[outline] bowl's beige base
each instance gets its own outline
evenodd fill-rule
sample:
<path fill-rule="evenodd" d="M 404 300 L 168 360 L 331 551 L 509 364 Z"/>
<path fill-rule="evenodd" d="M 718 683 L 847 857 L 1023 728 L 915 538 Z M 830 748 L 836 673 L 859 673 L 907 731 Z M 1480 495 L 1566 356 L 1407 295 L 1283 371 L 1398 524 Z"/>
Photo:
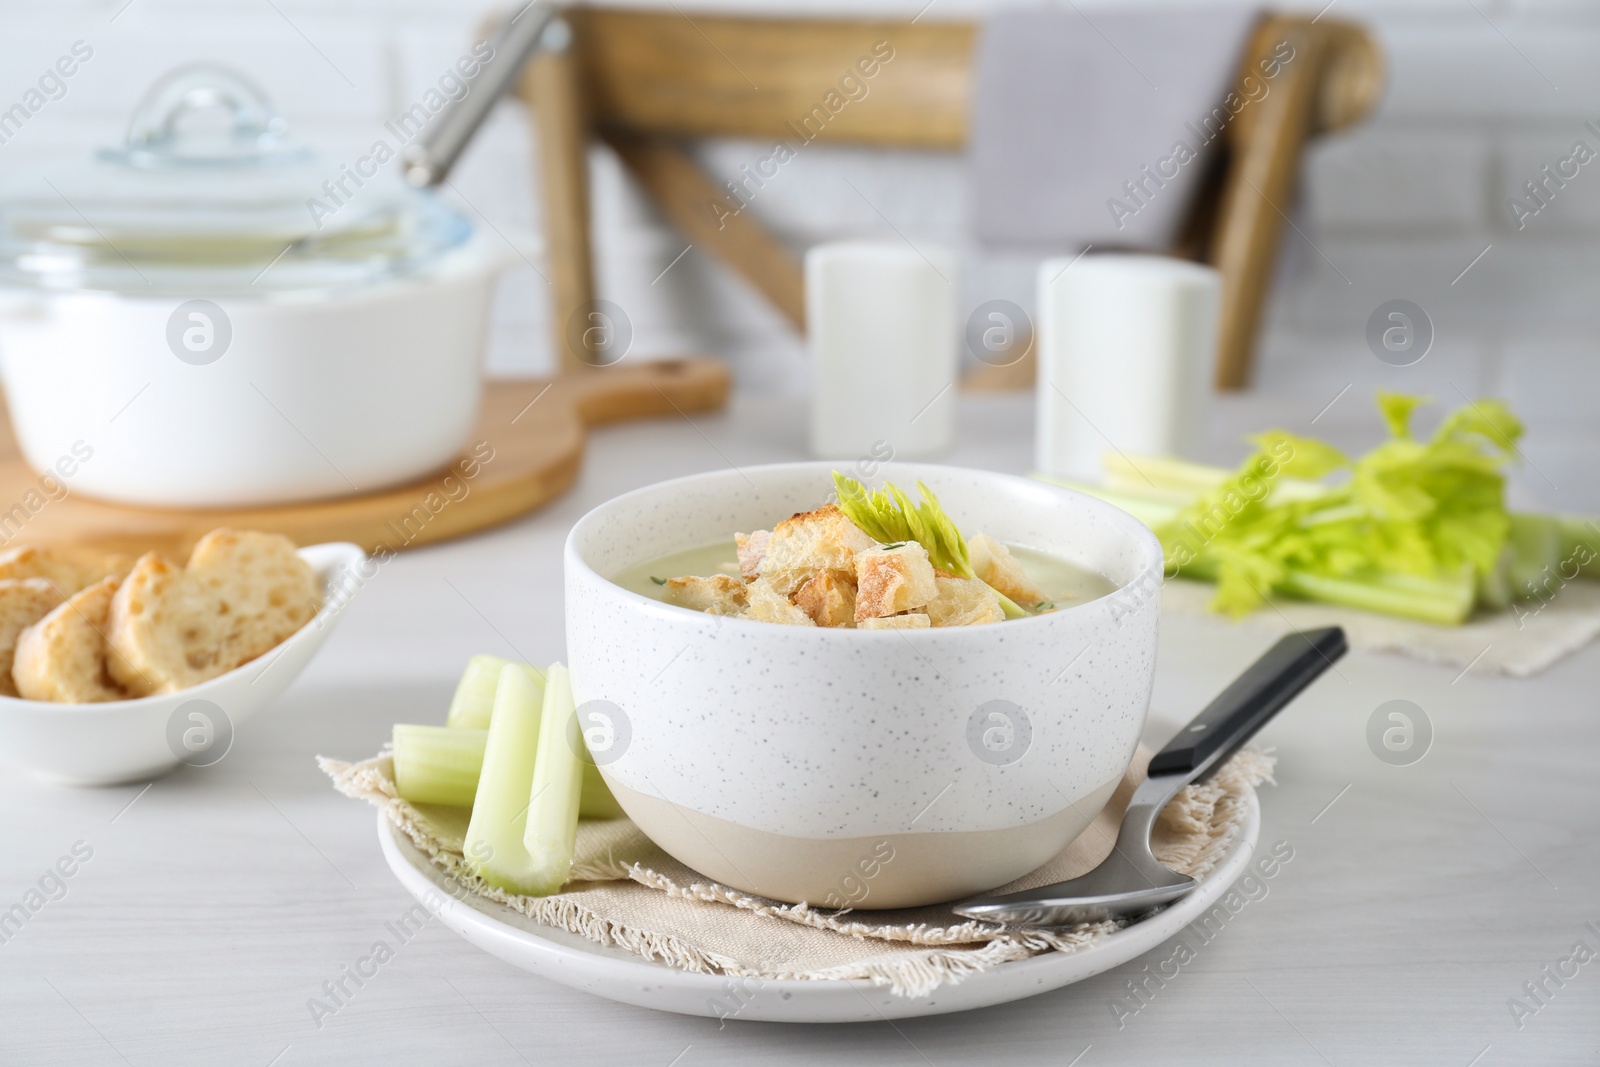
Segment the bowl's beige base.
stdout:
<path fill-rule="evenodd" d="M 844 838 L 803 838 L 751 829 L 610 783 L 621 806 L 646 835 L 680 862 L 723 884 L 775 900 L 824 907 L 879 909 L 911 907 L 956 900 L 997 887 L 1040 867 L 1078 836 L 1102 809 L 1121 780 L 1120 775 L 1062 811 L 1026 826 L 988 831 L 898 833 Z"/>

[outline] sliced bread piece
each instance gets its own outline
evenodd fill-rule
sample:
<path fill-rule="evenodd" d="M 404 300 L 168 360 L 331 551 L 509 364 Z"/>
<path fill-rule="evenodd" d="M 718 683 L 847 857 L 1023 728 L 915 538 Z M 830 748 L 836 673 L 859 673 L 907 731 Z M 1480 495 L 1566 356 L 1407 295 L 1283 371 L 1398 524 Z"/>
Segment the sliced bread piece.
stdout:
<path fill-rule="evenodd" d="M 855 555 L 857 591 L 855 618 L 858 625 L 866 619 L 889 616 L 924 607 L 938 594 L 934 569 L 923 546 L 914 540 L 892 546 L 876 546 Z"/>
<path fill-rule="evenodd" d="M 815 626 L 814 620 L 773 587 L 766 577 L 761 577 L 747 584 L 749 606 L 741 617 L 758 621 L 790 625 Z"/>
<path fill-rule="evenodd" d="M 179 567 L 154 552 L 141 557 L 119 588 L 112 604 L 108 633 L 111 676 L 138 696 L 179 691 L 230 671 L 269 651 L 311 620 L 322 603 L 322 588 L 312 568 L 296 555 L 293 543 L 282 535 L 220 528 L 206 535 L 196 545 L 186 567 Z"/>
<path fill-rule="evenodd" d="M 848 519 L 836 505 L 829 505 L 809 512 L 798 514 L 777 524 L 768 540 L 759 564 L 760 575 L 787 598 L 818 573 L 828 570 L 853 579 L 853 561 L 857 553 L 872 547 L 876 542 Z"/>
<path fill-rule="evenodd" d="M 794 603 L 818 625 L 826 627 L 850 627 L 854 625 L 856 590 L 854 583 L 832 571 L 819 572 L 795 593 Z"/>
<path fill-rule="evenodd" d="M 107 577 L 126 575 L 132 561 L 128 556 L 106 553 L 93 547 L 72 545 L 50 546 L 31 546 L 22 546 L 0 553 L 0 580 L 42 579 L 55 586 L 63 599 Z"/>
<path fill-rule="evenodd" d="M 997 592 L 982 581 L 951 576 L 936 575 L 935 582 L 939 593 L 926 605 L 925 610 L 933 627 L 971 625 L 1004 621 L 1005 616 Z"/>
<path fill-rule="evenodd" d="M 126 699 L 130 696 L 108 675 L 106 632 L 111 604 L 119 584 L 116 578 L 107 578 L 76 593 L 19 634 L 11 674 L 19 694 L 26 699 L 70 703 L 90 703 Z"/>
<path fill-rule="evenodd" d="M 64 602 L 64 597 L 55 584 L 41 578 L 0 579 L 0 695 L 16 697 L 20 695 L 12 677 L 16 645 L 21 633 Z"/>
<path fill-rule="evenodd" d="M 759 576 L 761 563 L 772 535 L 771 531 L 758 530 L 748 534 L 735 532 L 736 550 L 740 573 L 745 580 L 751 580 Z"/>
<path fill-rule="evenodd" d="M 667 579 L 664 590 L 666 602 L 698 611 L 727 616 L 738 616 L 749 605 L 745 583 L 738 578 L 720 574 L 707 577 L 687 576 Z"/>
<path fill-rule="evenodd" d="M 929 616 L 924 613 L 909 613 L 900 615 L 866 619 L 859 622 L 857 628 L 873 630 L 904 629 L 916 629 L 929 628 L 931 624 Z"/>
<path fill-rule="evenodd" d="M 1026 573 L 1021 564 L 1005 545 L 981 531 L 968 539 L 969 557 L 974 574 L 996 591 L 1022 606 L 1030 607 L 1044 600 L 1043 594 Z"/>

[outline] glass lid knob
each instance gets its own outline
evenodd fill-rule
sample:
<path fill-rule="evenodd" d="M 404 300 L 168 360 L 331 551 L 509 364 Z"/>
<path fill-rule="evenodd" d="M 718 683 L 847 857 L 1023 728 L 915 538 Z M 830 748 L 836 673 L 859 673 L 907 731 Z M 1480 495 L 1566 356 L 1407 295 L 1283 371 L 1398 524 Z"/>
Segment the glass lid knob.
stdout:
<path fill-rule="evenodd" d="M 225 166 L 303 160 L 308 154 L 285 141 L 287 124 L 277 113 L 265 91 L 241 73 L 221 64 L 197 63 L 177 68 L 165 75 L 149 89 L 134 111 L 124 146 L 103 151 L 107 157 L 139 167 L 198 165 Z M 200 113 L 219 110 L 226 114 L 226 127 L 219 132 L 190 129 Z"/>

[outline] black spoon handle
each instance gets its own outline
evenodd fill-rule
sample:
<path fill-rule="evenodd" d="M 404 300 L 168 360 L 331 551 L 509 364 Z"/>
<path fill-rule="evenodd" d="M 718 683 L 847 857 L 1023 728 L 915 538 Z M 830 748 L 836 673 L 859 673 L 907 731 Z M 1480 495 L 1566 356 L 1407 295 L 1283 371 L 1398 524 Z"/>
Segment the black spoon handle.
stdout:
<path fill-rule="evenodd" d="M 1246 742 L 1278 712 L 1347 651 L 1347 640 L 1341 627 L 1331 627 L 1289 634 L 1276 643 L 1190 722 L 1151 760 L 1147 775 L 1188 774 L 1200 780 Z"/>

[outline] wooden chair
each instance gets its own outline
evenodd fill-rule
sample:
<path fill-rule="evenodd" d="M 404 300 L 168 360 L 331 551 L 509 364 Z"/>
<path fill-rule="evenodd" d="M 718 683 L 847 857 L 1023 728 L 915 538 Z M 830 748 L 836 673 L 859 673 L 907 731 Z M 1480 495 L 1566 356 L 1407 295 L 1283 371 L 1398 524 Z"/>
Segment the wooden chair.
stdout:
<path fill-rule="evenodd" d="M 532 107 L 541 159 L 544 213 L 554 292 L 553 328 L 565 370 L 585 366 L 568 343 L 568 319 L 594 299 L 586 149 L 592 135 L 608 143 L 686 239 L 718 256 L 764 294 L 799 330 L 804 331 L 803 277 L 798 259 L 748 212 L 718 213 L 710 205 L 733 202 L 684 149 L 688 140 L 714 137 L 796 141 L 794 124 L 880 39 L 893 42 L 894 64 L 872 82 L 868 99 L 840 111 L 819 136 L 823 143 L 960 151 L 968 135 L 976 23 L 754 17 L 577 7 L 567 11 L 572 40 L 563 51 L 542 53 L 529 64 L 516 91 Z M 1381 90 L 1382 64 L 1377 47 L 1364 29 L 1333 19 L 1267 14 L 1252 33 L 1241 70 L 1251 70 L 1282 41 L 1290 41 L 1296 55 L 1274 81 L 1272 92 L 1232 121 L 1203 196 L 1197 197 L 1174 253 L 1214 265 L 1224 278 L 1216 385 L 1231 390 L 1248 385 L 1258 328 L 1281 232 L 1297 181 L 1301 151 L 1309 138 L 1359 121 L 1373 108 Z M 1031 358 L 1006 368 L 982 367 L 966 380 L 969 388 L 1027 387 L 1034 377 Z"/>

